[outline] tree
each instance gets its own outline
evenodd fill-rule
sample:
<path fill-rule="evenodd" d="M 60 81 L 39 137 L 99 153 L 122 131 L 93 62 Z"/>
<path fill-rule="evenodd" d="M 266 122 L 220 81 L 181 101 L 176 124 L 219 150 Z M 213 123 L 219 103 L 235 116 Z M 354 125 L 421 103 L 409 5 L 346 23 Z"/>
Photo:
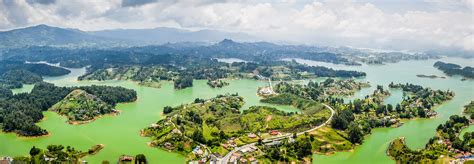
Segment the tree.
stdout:
<path fill-rule="evenodd" d="M 426 113 L 424 109 L 420 107 L 417 109 L 418 116 L 421 117 L 426 117 Z"/>
<path fill-rule="evenodd" d="M 163 109 L 163 112 L 164 114 L 168 114 L 172 112 L 173 108 L 169 106 L 165 106 Z"/>
<path fill-rule="evenodd" d="M 30 149 L 30 152 L 29 152 L 32 158 L 37 155 L 41 152 L 41 149 L 37 148 L 34 146 Z"/>
<path fill-rule="evenodd" d="M 110 162 L 106 160 L 104 160 L 103 159 L 102 164 L 110 164 Z"/>
<path fill-rule="evenodd" d="M 298 146 L 297 151 L 299 158 L 304 158 L 304 157 L 312 155 L 312 146 L 310 141 L 306 138 L 304 138 L 304 139 L 298 142 Z"/>
<path fill-rule="evenodd" d="M 363 135 L 362 131 L 359 126 L 359 125 L 353 122 L 349 125 L 348 130 L 350 131 L 348 132 L 349 138 L 349 140 L 350 142 L 355 144 L 356 143 L 362 143 L 364 135 Z"/>
<path fill-rule="evenodd" d="M 199 130 L 195 130 L 193 133 L 191 138 L 195 141 L 197 142 L 204 143 L 205 143 L 205 140 L 203 135 L 201 131 Z"/>
<path fill-rule="evenodd" d="M 135 164 L 146 164 L 147 162 L 147 160 L 144 154 L 138 154 L 137 156 L 136 154 L 135 160 Z"/>

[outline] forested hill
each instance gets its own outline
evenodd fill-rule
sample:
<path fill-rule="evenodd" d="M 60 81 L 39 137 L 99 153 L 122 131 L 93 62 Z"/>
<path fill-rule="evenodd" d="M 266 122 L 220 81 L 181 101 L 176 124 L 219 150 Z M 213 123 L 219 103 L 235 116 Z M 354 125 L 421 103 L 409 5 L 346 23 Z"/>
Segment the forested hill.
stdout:
<path fill-rule="evenodd" d="M 41 63 L 27 63 L 20 61 L 16 61 L 0 60 L 0 74 L 2 74 L 8 71 L 13 70 L 25 70 L 36 74 L 42 76 L 58 76 L 65 75 L 71 72 L 70 71 L 70 70 L 63 68 L 49 65 Z"/>
<path fill-rule="evenodd" d="M 459 75 L 468 78 L 474 78 L 474 68 L 469 66 L 467 66 L 463 68 L 459 65 L 451 63 L 447 63 L 439 61 L 434 64 L 435 65 L 433 66 L 442 71 L 446 74 L 450 76 L 455 75 Z"/>
<path fill-rule="evenodd" d="M 26 63 L 18 61 L 0 61 L 0 87 L 9 88 L 9 89 L 18 88 L 22 87 L 23 84 L 32 84 L 43 81 L 42 76 L 59 76 L 69 74 L 70 70 L 63 68 L 49 65 L 40 63 L 36 64 L 32 63 Z"/>
<path fill-rule="evenodd" d="M 195 44 L 189 43 L 171 44 L 123 48 L 87 48 L 75 49 L 52 47 L 32 47 L 26 48 L 10 49 L 3 54 L 3 58 L 8 60 L 27 61 L 47 61 L 51 63 L 59 63 L 63 66 L 68 67 L 81 67 L 89 65 L 124 64 L 180 64 L 183 58 L 187 57 L 198 58 L 237 58 L 252 62 L 269 61 L 275 61 L 287 58 L 299 58 L 341 64 L 357 65 L 359 63 L 349 60 L 341 54 L 326 52 L 320 52 L 319 48 L 310 46 L 281 45 L 265 42 L 243 43 L 234 41 L 229 39 L 226 39 L 218 43 L 210 45 Z"/>
<path fill-rule="evenodd" d="M 0 98 L 0 124 L 4 132 L 14 132 L 23 136 L 38 136 L 47 134 L 47 131 L 34 124 L 44 118 L 42 112 L 47 110 L 61 100 L 73 90 L 80 89 L 101 99 L 109 105 L 113 106 L 117 103 L 135 101 L 137 98 L 136 92 L 133 90 L 121 87 L 99 86 L 69 87 L 58 87 L 48 83 L 42 82 L 36 84 L 31 93 L 24 93 L 13 95 L 10 90 L 9 93 L 2 93 L 2 98 Z M 8 92 L 8 90 L 1 89 L 2 92 Z"/>

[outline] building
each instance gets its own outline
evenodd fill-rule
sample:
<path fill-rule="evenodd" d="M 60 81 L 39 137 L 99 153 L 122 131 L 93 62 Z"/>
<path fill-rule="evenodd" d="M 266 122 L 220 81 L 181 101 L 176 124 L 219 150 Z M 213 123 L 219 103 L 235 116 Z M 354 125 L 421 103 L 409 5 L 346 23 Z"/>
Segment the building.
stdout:
<path fill-rule="evenodd" d="M 123 155 L 119 157 L 119 163 L 131 163 L 134 159 L 134 157 L 126 155 Z"/>
<path fill-rule="evenodd" d="M 271 130 L 269 134 L 272 135 L 277 135 L 281 133 L 277 130 Z"/>
<path fill-rule="evenodd" d="M 4 157 L 0 160 L 0 164 L 10 164 L 14 161 L 13 160 L 12 158 L 7 156 L 8 157 Z"/>
<path fill-rule="evenodd" d="M 249 133 L 248 136 L 250 138 L 256 138 L 257 137 L 256 134 L 252 133 Z"/>

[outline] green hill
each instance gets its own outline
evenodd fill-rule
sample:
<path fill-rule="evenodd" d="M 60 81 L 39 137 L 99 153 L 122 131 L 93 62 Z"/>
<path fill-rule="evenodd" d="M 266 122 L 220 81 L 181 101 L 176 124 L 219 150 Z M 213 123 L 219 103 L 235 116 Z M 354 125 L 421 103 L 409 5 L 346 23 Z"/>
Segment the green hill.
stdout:
<path fill-rule="evenodd" d="M 73 124 L 80 123 L 86 121 L 90 121 L 99 116 L 102 115 L 115 112 L 112 106 L 107 103 L 96 96 L 88 93 L 84 90 L 76 89 L 69 93 L 64 99 L 60 101 L 50 108 L 50 110 L 54 111 L 60 114 L 60 115 L 64 115 L 68 117 L 69 123 Z"/>

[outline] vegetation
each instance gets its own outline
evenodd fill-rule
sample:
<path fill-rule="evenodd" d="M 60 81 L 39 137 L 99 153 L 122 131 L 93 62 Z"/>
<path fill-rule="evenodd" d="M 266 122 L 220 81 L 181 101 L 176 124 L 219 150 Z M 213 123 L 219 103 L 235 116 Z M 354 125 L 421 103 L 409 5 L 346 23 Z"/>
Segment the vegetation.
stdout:
<path fill-rule="evenodd" d="M 40 76 L 59 76 L 68 74 L 70 71 L 64 68 L 49 65 L 40 63 L 26 63 L 23 61 L 15 61 L 3 60 L 1 61 L 0 62 L 0 74 L 3 74 L 11 70 L 25 70 L 31 72 Z"/>
<path fill-rule="evenodd" d="M 339 96 L 352 95 L 357 91 L 364 87 L 368 87 L 371 86 L 367 83 L 359 82 L 352 80 L 338 80 L 329 78 L 324 81 L 320 83 L 310 81 L 307 85 L 291 84 L 287 82 L 281 82 L 277 84 L 274 88 L 275 92 L 282 94 L 291 94 L 303 98 L 315 100 L 323 100 L 329 97 L 334 96 Z"/>
<path fill-rule="evenodd" d="M 352 149 L 353 144 L 347 140 L 345 135 L 328 127 L 324 127 L 297 137 L 288 138 L 281 140 L 277 145 L 261 143 L 257 146 L 265 153 L 260 159 L 261 161 L 280 162 L 285 162 L 287 163 L 296 161 L 299 162 L 310 162 L 312 157 L 313 153 L 331 153 L 337 151 L 346 151 Z"/>
<path fill-rule="evenodd" d="M 9 89 L 20 88 L 25 84 L 33 84 L 37 82 L 41 82 L 43 80 L 41 76 L 38 75 L 26 70 L 19 69 L 17 70 L 10 70 L 0 75 L 0 86 Z"/>
<path fill-rule="evenodd" d="M 473 119 L 474 119 L 474 101 L 471 101 L 470 103 L 464 106 L 464 113 L 469 114 L 470 114 L 470 118 Z"/>
<path fill-rule="evenodd" d="M 68 117 L 69 123 L 80 123 L 85 121 L 89 121 L 100 115 L 111 113 L 115 111 L 112 106 L 108 104 L 99 98 L 84 91 L 79 89 L 75 89 L 65 97 L 65 98 L 54 105 L 49 109 L 62 115 L 66 115 Z"/>
<path fill-rule="evenodd" d="M 85 151 L 80 151 L 73 148 L 69 146 L 65 147 L 62 145 L 48 145 L 46 150 L 41 149 L 34 146 L 29 150 L 30 157 L 15 157 L 12 163 L 80 163 L 82 158 L 88 155 L 92 155 L 98 153 L 104 146 L 100 144 L 92 146 L 89 150 Z"/>
<path fill-rule="evenodd" d="M 145 155 L 143 154 L 139 154 L 135 156 L 135 164 L 147 164 L 147 160 Z"/>
<path fill-rule="evenodd" d="M 187 76 L 183 77 L 179 76 L 181 77 L 178 77 L 178 78 L 174 80 L 174 88 L 177 89 L 181 89 L 189 87 L 192 87 L 193 83 L 193 81 L 192 77 Z"/>
<path fill-rule="evenodd" d="M 307 129 L 321 124 L 328 118 L 329 112 L 320 105 L 306 109 L 300 114 L 283 112 L 271 107 L 258 106 L 254 106 L 240 113 L 239 109 L 241 108 L 244 102 L 242 97 L 235 95 L 220 95 L 214 98 L 207 100 L 196 99 L 194 103 L 182 105 L 174 108 L 166 107 L 166 118 L 157 122 L 156 124 L 143 130 L 142 134 L 153 138 L 151 145 L 182 153 L 188 156 L 188 159 L 193 159 L 197 157 L 195 153 L 191 153 L 196 146 L 201 146 L 201 150 L 214 153 L 219 153 L 228 152 L 230 149 L 228 142 L 239 142 L 244 143 L 257 141 L 258 136 L 254 139 L 248 138 L 247 134 L 251 134 L 265 133 L 271 130 L 278 130 L 282 132 L 292 133 L 302 129 Z"/>
<path fill-rule="evenodd" d="M 119 87 L 99 86 L 69 87 L 58 87 L 48 83 L 42 82 L 36 84 L 30 93 L 22 93 L 10 96 L 0 100 L 0 123 L 4 132 L 14 132 L 23 136 L 38 136 L 47 134 L 46 130 L 42 129 L 34 124 L 43 118 L 42 112 L 47 110 L 57 103 L 64 99 L 72 90 L 80 89 L 101 99 L 109 105 L 113 106 L 117 103 L 128 102 L 136 100 L 136 92 L 132 90 Z M 83 118 L 81 116 L 77 118 Z"/>
<path fill-rule="evenodd" d="M 408 84 L 395 84 L 391 83 L 388 87 L 395 88 L 400 88 L 407 93 L 399 107 L 397 106 L 396 110 L 398 111 L 400 118 L 411 118 L 416 116 L 421 117 L 430 117 L 436 115 L 436 112 L 432 110 L 434 106 L 440 104 L 445 101 L 452 99 L 454 92 L 450 91 L 433 90 L 429 88 L 424 88 L 420 85 Z"/>
<path fill-rule="evenodd" d="M 7 89 L 21 88 L 23 84 L 33 84 L 42 81 L 42 76 L 58 76 L 68 74 L 70 71 L 66 69 L 58 67 L 48 65 L 44 64 L 29 64 L 21 62 L 12 61 L 8 61 L 2 60 L 0 63 L 0 87 L 9 88 Z"/>
<path fill-rule="evenodd" d="M 207 85 L 208 85 L 213 88 L 221 88 L 225 86 L 229 85 L 229 83 L 220 79 L 216 80 L 208 80 Z"/>
<path fill-rule="evenodd" d="M 435 63 L 434 66 L 435 67 L 450 76 L 455 75 L 460 75 L 467 78 L 474 78 L 474 68 L 472 67 L 467 66 L 463 68 L 459 65 L 450 63 L 446 63 L 439 61 Z"/>
<path fill-rule="evenodd" d="M 239 78 L 264 79 L 270 78 L 274 80 L 280 80 L 303 79 L 318 77 L 356 77 L 365 76 L 365 73 L 361 72 L 340 70 L 335 70 L 324 67 L 318 67 L 303 65 L 293 61 L 269 61 L 249 62 L 239 62 L 231 64 L 220 62 L 214 59 L 204 58 L 193 58 L 190 56 L 161 56 L 159 63 L 147 63 L 150 61 L 143 61 L 131 64 L 131 65 L 120 63 L 93 66 L 88 68 L 88 73 L 80 77 L 79 80 L 112 80 L 114 79 L 135 81 L 142 85 L 158 87 L 161 80 L 174 80 L 178 90 L 180 85 L 189 86 L 189 79 L 195 79 L 208 80 L 211 87 L 214 86 L 218 87 L 227 84 L 217 79 L 232 77 Z"/>
<path fill-rule="evenodd" d="M 468 132 L 462 136 L 458 136 L 461 130 L 469 125 L 469 121 L 467 118 L 455 115 L 452 115 L 446 123 L 438 126 L 437 131 L 435 136 L 429 140 L 424 149 L 412 150 L 406 146 L 403 138 L 395 139 L 397 140 L 392 141 L 387 151 L 390 156 L 399 162 L 404 163 L 408 162 L 423 163 L 434 163 L 441 160 L 441 156 L 450 158 L 463 156 L 467 152 L 471 152 L 474 145 L 474 132 Z"/>
<path fill-rule="evenodd" d="M 11 90 L 4 87 L 0 87 L 0 99 L 3 99 L 13 96 L 13 94 Z"/>
<path fill-rule="evenodd" d="M 10 70 L 4 73 L 0 77 L 0 79 L 7 81 L 11 81 L 18 82 L 24 84 L 33 84 L 37 82 L 41 82 L 42 81 L 42 77 L 29 71 L 19 69 L 21 70 Z"/>

